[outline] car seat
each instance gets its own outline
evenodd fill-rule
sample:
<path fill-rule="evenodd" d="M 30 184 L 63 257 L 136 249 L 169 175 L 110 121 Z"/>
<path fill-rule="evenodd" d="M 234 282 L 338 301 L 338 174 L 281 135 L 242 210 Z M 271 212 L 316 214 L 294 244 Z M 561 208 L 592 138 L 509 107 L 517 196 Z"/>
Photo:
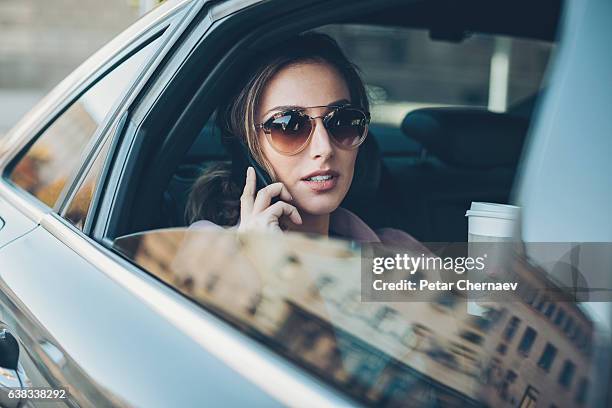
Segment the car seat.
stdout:
<path fill-rule="evenodd" d="M 423 148 L 421 158 L 408 160 L 396 157 L 385 158 L 384 164 L 398 197 L 386 198 L 400 204 L 401 209 L 394 209 L 395 224 L 422 241 L 435 242 L 461 242 L 467 240 L 467 220 L 464 214 L 473 201 L 482 201 L 507 203 L 509 198 L 520 155 L 530 120 L 519 115 L 496 113 L 474 108 L 425 108 L 410 112 L 403 120 L 401 128 L 405 136 L 421 144 Z"/>

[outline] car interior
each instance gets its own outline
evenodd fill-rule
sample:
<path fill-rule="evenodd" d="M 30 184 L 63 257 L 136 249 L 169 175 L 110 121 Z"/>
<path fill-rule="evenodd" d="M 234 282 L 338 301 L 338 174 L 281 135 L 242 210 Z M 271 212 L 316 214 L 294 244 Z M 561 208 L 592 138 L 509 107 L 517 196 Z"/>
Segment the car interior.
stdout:
<path fill-rule="evenodd" d="M 390 227 L 402 229 L 423 242 L 462 242 L 467 240 L 467 223 L 465 212 L 473 201 L 508 203 L 511 197 L 512 186 L 528 131 L 532 113 L 542 90 L 512 105 L 503 113 L 491 112 L 485 107 L 440 106 L 412 109 L 396 126 L 372 122 L 366 142 L 360 147 L 352 186 L 342 206 L 356 213 L 373 228 Z M 336 17 L 320 21 L 339 25 L 348 24 L 427 30 L 431 39 L 452 45 L 461 43 L 472 32 L 521 38 L 554 43 L 560 1 L 547 1 L 534 5 L 527 2 L 501 2 L 495 6 L 483 1 L 469 1 L 460 7 L 453 1 L 417 1 L 399 5 L 381 6 L 379 12 L 372 15 L 357 14 L 340 19 Z M 172 160 L 163 160 L 167 165 L 162 177 L 155 176 L 156 184 L 134 193 L 130 225 L 117 231 L 116 236 L 147 229 L 186 226 L 185 207 L 190 188 L 204 169 L 213 164 L 231 159 L 220 139 L 220 130 L 214 126 L 214 104 L 200 111 L 200 118 L 191 124 L 188 132 L 184 129 L 180 148 L 173 145 Z M 230 63 L 216 86 L 240 83 L 240 69 Z M 244 61 L 260 44 L 236 52 L 235 61 Z M 508 23 L 520 19 L 521 25 Z M 320 25 L 309 23 L 315 31 Z"/>

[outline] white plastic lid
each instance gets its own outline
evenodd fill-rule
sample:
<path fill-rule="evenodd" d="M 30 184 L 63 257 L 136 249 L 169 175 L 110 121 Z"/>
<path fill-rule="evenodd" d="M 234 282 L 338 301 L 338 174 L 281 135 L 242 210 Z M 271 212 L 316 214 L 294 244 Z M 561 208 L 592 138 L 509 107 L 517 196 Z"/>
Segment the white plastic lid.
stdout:
<path fill-rule="evenodd" d="M 495 203 L 481 202 L 472 202 L 470 209 L 466 211 L 465 217 L 474 216 L 489 217 L 507 219 L 513 220 L 518 219 L 520 212 L 520 207 L 512 205 Z"/>

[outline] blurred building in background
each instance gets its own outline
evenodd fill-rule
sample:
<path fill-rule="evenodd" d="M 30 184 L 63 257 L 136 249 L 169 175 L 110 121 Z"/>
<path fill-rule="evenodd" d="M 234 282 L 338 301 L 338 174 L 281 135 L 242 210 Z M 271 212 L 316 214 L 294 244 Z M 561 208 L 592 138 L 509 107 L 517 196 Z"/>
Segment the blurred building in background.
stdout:
<path fill-rule="evenodd" d="M 156 5 L 158 0 L 56 0 L 52 1 L 38 0 L 2 0 L 0 6 L 0 134 L 4 133 L 34 104 L 55 85 L 89 56 L 137 19 L 139 15 Z"/>

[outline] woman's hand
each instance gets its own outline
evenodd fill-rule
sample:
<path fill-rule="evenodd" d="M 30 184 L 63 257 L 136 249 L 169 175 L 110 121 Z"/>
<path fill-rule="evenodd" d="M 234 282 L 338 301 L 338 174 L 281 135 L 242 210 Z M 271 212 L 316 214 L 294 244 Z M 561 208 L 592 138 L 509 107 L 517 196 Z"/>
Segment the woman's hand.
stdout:
<path fill-rule="evenodd" d="M 253 168 L 249 167 L 247 170 L 245 186 L 240 201 L 241 205 L 239 231 L 264 230 L 281 231 L 279 220 L 283 215 L 287 215 L 294 224 L 302 224 L 302 220 L 296 207 L 283 201 L 278 201 L 270 206 L 273 197 L 280 196 L 281 200 L 289 201 L 294 200 L 284 185 L 280 182 L 271 184 L 256 192 L 256 176 Z"/>

